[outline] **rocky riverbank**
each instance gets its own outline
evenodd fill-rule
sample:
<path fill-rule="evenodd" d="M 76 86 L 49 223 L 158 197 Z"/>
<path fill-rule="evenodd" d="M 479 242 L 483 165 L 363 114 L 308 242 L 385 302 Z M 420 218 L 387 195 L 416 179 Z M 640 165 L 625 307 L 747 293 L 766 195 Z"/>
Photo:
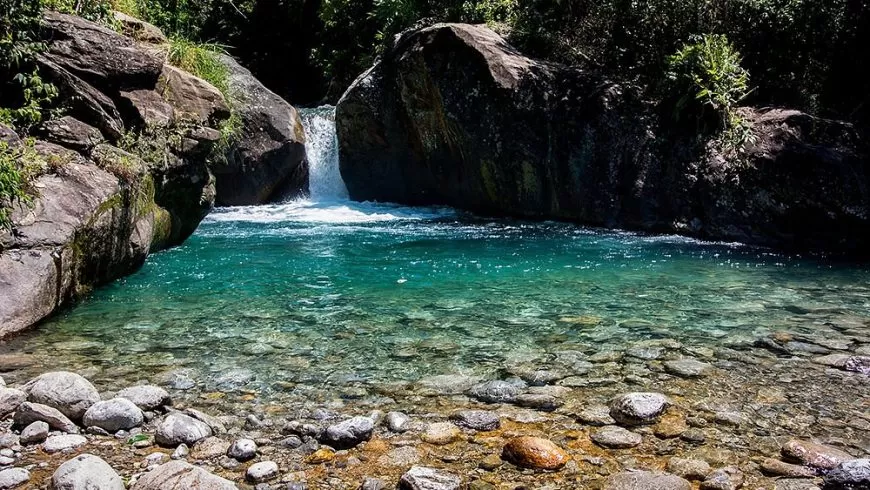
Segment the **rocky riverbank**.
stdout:
<path fill-rule="evenodd" d="M 582 70 L 526 58 L 485 26 L 442 24 L 406 33 L 382 59 L 351 86 L 338 104 L 336 117 L 342 173 L 352 199 L 386 201 L 414 205 L 447 205 L 490 215 L 569 220 L 598 226 L 680 234 L 716 240 L 735 241 L 792 250 L 822 250 L 866 256 L 870 234 L 870 180 L 866 140 L 855 127 L 790 110 L 742 108 L 743 118 L 752 124 L 754 136 L 739 150 L 720 145 L 696 133 L 675 127 L 669 112 L 644 99 L 637 87 Z"/>
<path fill-rule="evenodd" d="M 104 488 L 163 489 L 201 488 L 460 489 L 574 488 L 591 489 L 682 489 L 859 490 L 868 488 L 870 425 L 866 405 L 870 388 L 868 346 L 861 326 L 840 325 L 841 337 L 819 338 L 779 332 L 739 348 L 704 349 L 664 339 L 597 353 L 563 352 L 558 362 L 513 367 L 513 376 L 487 380 L 458 374 L 429 376 L 409 385 L 375 383 L 376 396 L 351 395 L 350 388 L 336 391 L 331 398 L 295 397 L 312 391 L 303 385 L 285 386 L 290 398 L 248 389 L 243 373 L 224 373 L 228 381 L 221 391 L 203 391 L 193 378 L 178 375 L 154 378 L 161 385 L 127 385 L 117 375 L 98 389 L 78 374 L 54 371 L 31 378 L 27 356 L 0 355 L 0 366 L 14 382 L 0 390 L 1 482 L 27 479 L 32 488 L 81 489 L 84 481 L 114 482 Z"/>
<path fill-rule="evenodd" d="M 0 124 L 0 141 L 33 175 L 27 186 L 33 202 L 19 202 L 11 211 L 11 228 L 0 228 L 0 337 L 28 328 L 70 301 L 99 286 L 137 270 L 149 254 L 182 243 L 216 204 L 256 204 L 307 191 L 307 166 L 301 122 L 294 108 L 266 89 L 251 74 L 228 57 L 221 58 L 230 74 L 231 101 L 207 82 L 166 62 L 166 38 L 156 27 L 120 14 L 117 22 L 131 37 L 75 16 L 47 12 L 44 22 L 46 49 L 38 58 L 40 73 L 57 87 L 64 102 L 63 116 L 34 127 L 35 138 L 24 138 Z M 234 135 L 221 134 L 231 116 L 241 121 Z"/>

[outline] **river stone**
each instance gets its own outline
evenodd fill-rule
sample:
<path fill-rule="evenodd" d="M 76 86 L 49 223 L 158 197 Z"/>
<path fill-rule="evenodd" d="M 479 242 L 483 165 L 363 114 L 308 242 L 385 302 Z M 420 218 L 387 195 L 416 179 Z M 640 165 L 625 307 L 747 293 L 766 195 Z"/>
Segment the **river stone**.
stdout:
<path fill-rule="evenodd" d="M 870 490 L 870 459 L 856 459 L 842 463 L 825 475 L 824 482 L 826 490 Z"/>
<path fill-rule="evenodd" d="M 481 401 L 488 403 L 512 403 L 523 390 L 515 384 L 500 380 L 494 380 L 476 385 L 468 391 L 469 395 Z"/>
<path fill-rule="evenodd" d="M 369 417 L 357 416 L 334 425 L 329 426 L 323 434 L 321 443 L 322 442 L 338 449 L 348 449 L 356 446 L 361 443 L 370 439 L 374 429 L 374 423 Z"/>
<path fill-rule="evenodd" d="M 482 410 L 464 410 L 455 413 L 450 416 L 453 423 L 461 427 L 479 431 L 490 431 L 497 430 L 500 426 L 500 418 L 496 413 Z"/>
<path fill-rule="evenodd" d="M 459 490 L 461 483 L 461 478 L 452 474 L 446 472 L 431 468 L 419 466 L 412 466 L 401 478 L 399 484 L 399 488 L 405 490 Z"/>
<path fill-rule="evenodd" d="M 125 486 L 121 478 L 109 464 L 99 457 L 89 454 L 82 454 L 63 463 L 52 475 L 52 490 L 124 490 Z"/>
<path fill-rule="evenodd" d="M 274 462 L 270 461 L 265 461 L 251 465 L 246 472 L 246 479 L 251 482 L 256 483 L 261 483 L 277 477 L 279 473 L 278 465 Z"/>
<path fill-rule="evenodd" d="M 191 449 L 190 456 L 195 459 L 204 460 L 220 457 L 225 455 L 230 448 L 230 443 L 223 440 L 217 437 L 207 437 L 195 443 Z"/>
<path fill-rule="evenodd" d="M 738 469 L 734 467 L 727 467 L 716 470 L 708 476 L 700 485 L 700 490 L 737 490 L 742 487 L 745 478 L 743 473 Z"/>
<path fill-rule="evenodd" d="M 206 423 L 184 414 L 174 412 L 167 415 L 158 425 L 156 429 L 155 438 L 157 443 L 164 446 L 173 447 L 183 443 L 190 446 L 203 439 L 212 435 L 212 430 Z"/>
<path fill-rule="evenodd" d="M 257 446 L 254 440 L 248 439 L 238 439 L 231 445 L 226 455 L 239 461 L 247 461 L 254 458 L 257 452 Z"/>
<path fill-rule="evenodd" d="M 27 394 L 22 391 L 17 389 L 7 388 L 0 388 L 0 419 L 4 418 L 11 413 L 13 413 L 20 405 L 26 401 Z"/>
<path fill-rule="evenodd" d="M 410 446 L 404 446 L 392 449 L 378 458 L 377 463 L 383 466 L 394 466 L 409 467 L 419 462 L 423 458 L 419 450 Z"/>
<path fill-rule="evenodd" d="M 604 426 L 592 432 L 590 437 L 592 441 L 601 446 L 606 448 L 623 449 L 631 448 L 640 445 L 643 440 L 642 436 L 621 427 L 615 426 Z"/>
<path fill-rule="evenodd" d="M 44 452 L 49 453 L 54 453 L 78 448 L 87 444 L 87 439 L 81 435 L 71 434 L 64 435 L 57 435 L 48 437 L 42 447 Z"/>
<path fill-rule="evenodd" d="M 22 391 L 28 394 L 28 401 L 55 408 L 71 420 L 75 422 L 80 421 L 88 408 L 101 399 L 95 387 L 86 378 L 74 373 L 61 371 L 46 373 L 35 378 L 22 387 Z"/>
<path fill-rule="evenodd" d="M 775 483 L 774 490 L 820 490 L 819 486 L 814 483 L 814 481 L 805 479 L 786 478 L 784 479 L 778 479 Z M 830 490 L 838 490 L 836 489 L 827 489 Z"/>
<path fill-rule="evenodd" d="M 660 472 L 640 471 L 627 471 L 614 474 L 608 477 L 603 485 L 602 490 L 691 490 L 692 486 L 688 481 L 675 475 Z"/>
<path fill-rule="evenodd" d="M 142 475 L 130 490 L 237 490 L 237 486 L 232 482 L 212 474 L 205 470 L 182 461 L 176 460 L 161 465 Z"/>
<path fill-rule="evenodd" d="M 214 434 L 223 434 L 227 432 L 227 429 L 224 423 L 220 419 L 195 409 L 187 408 L 184 413 L 192 418 L 204 423 L 210 427 Z"/>
<path fill-rule="evenodd" d="M 845 363 L 844 368 L 845 370 L 870 375 L 870 356 L 853 356 L 848 359 Z"/>
<path fill-rule="evenodd" d="M 28 425 L 21 431 L 20 440 L 21 444 L 26 444 L 40 443 L 46 440 L 49 434 L 50 427 L 45 421 L 37 421 Z"/>
<path fill-rule="evenodd" d="M 689 480 L 704 480 L 710 474 L 712 470 L 710 466 L 707 462 L 702 460 L 674 457 L 669 460 L 666 469 L 668 472 Z"/>
<path fill-rule="evenodd" d="M 813 358 L 812 362 L 816 364 L 844 369 L 847 362 L 851 356 L 847 354 L 835 353 L 824 356 Z"/>
<path fill-rule="evenodd" d="M 462 437 L 462 433 L 454 424 L 445 422 L 443 423 L 438 423 L 430 424 L 424 434 L 422 434 L 421 438 L 424 442 L 435 445 L 446 445 L 454 442 L 458 440 Z"/>
<path fill-rule="evenodd" d="M 408 430 L 410 423 L 410 417 L 402 412 L 394 412 L 386 413 L 385 422 L 388 429 L 393 432 L 402 433 Z"/>
<path fill-rule="evenodd" d="M 545 411 L 551 411 L 556 409 L 562 405 L 562 401 L 551 395 L 545 394 L 525 393 L 517 395 L 513 402 L 515 404 L 522 407 Z"/>
<path fill-rule="evenodd" d="M 590 405 L 578 412 L 576 416 L 579 422 L 587 425 L 600 426 L 612 425 L 617 422 L 610 416 L 610 408 L 605 405 Z"/>
<path fill-rule="evenodd" d="M 130 400 L 123 398 L 115 398 L 107 401 L 100 401 L 94 404 L 86 411 L 82 420 L 85 427 L 98 427 L 110 433 L 113 433 L 123 429 L 129 429 L 137 427 L 143 423 L 144 419 L 143 411 Z"/>
<path fill-rule="evenodd" d="M 360 490 L 387 490 L 388 485 L 385 481 L 378 478 L 366 477 L 363 482 L 359 489 Z"/>
<path fill-rule="evenodd" d="M 784 457 L 789 461 L 798 463 L 819 470 L 829 470 L 834 468 L 846 461 L 854 459 L 851 455 L 839 449 L 820 444 L 802 440 L 790 440 L 782 447 L 781 452 Z"/>
<path fill-rule="evenodd" d="M 815 471 L 811 468 L 804 466 L 787 463 L 782 461 L 770 458 L 765 458 L 761 464 L 761 469 L 764 474 L 774 476 L 797 477 L 811 477 L 815 476 Z"/>
<path fill-rule="evenodd" d="M 706 375 L 712 369 L 712 365 L 690 358 L 686 358 L 677 360 L 667 361 L 664 364 L 665 370 L 669 373 L 679 376 L 689 378 L 700 377 Z"/>
<path fill-rule="evenodd" d="M 171 405 L 171 399 L 169 393 L 164 389 L 160 387 L 152 385 L 140 385 L 127 388 L 117 393 L 117 397 L 129 400 L 143 411 L 153 411 L 164 406 Z"/>
<path fill-rule="evenodd" d="M 29 471 L 23 468 L 10 468 L 0 471 L 0 490 L 14 489 L 22 485 L 30 480 L 30 475 Z M 124 490 L 122 486 L 120 490 Z"/>
<path fill-rule="evenodd" d="M 13 419 L 15 427 L 26 427 L 34 422 L 41 421 L 45 422 L 52 428 L 60 431 L 74 434 L 79 432 L 78 427 L 58 410 L 48 406 L 35 403 L 25 402 L 20 405 L 16 411 Z"/>
<path fill-rule="evenodd" d="M 665 395 L 657 393 L 627 393 L 613 399 L 610 405 L 610 416 L 620 424 L 625 425 L 638 425 L 651 424 L 655 423 L 668 407 L 671 403 Z"/>
<path fill-rule="evenodd" d="M 535 437 L 524 436 L 512 439 L 505 445 L 502 454 L 503 459 L 520 467 L 533 469 L 556 470 L 561 469 L 570 459 L 567 453 L 551 441 Z"/>
<path fill-rule="evenodd" d="M 455 374 L 448 375 L 437 375 L 421 379 L 418 384 L 422 391 L 442 395 L 451 395 L 464 393 L 474 386 L 479 382 L 478 378 Z"/>

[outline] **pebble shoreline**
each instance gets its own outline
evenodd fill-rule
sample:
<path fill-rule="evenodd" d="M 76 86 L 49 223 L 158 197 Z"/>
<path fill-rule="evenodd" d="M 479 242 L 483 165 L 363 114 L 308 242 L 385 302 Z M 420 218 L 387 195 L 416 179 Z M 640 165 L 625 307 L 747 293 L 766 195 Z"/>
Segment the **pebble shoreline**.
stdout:
<path fill-rule="evenodd" d="M 832 353 L 800 344 L 781 332 L 758 340 L 748 351 L 723 350 L 707 356 L 667 341 L 627 349 L 622 353 L 584 360 L 597 366 L 618 365 L 635 373 L 607 383 L 590 376 L 566 376 L 545 367 L 496 380 L 481 380 L 459 375 L 437 375 L 381 395 L 382 405 L 337 402 L 288 412 L 247 392 L 232 393 L 216 398 L 144 384 L 102 393 L 85 378 L 69 372 L 50 372 L 0 389 L 0 488 L 85 489 L 88 481 L 112 489 L 236 488 L 277 489 L 368 489 L 401 488 L 425 490 L 542 488 L 735 490 L 740 488 L 782 490 L 870 490 L 870 425 L 866 344 L 850 344 L 850 349 Z"/>

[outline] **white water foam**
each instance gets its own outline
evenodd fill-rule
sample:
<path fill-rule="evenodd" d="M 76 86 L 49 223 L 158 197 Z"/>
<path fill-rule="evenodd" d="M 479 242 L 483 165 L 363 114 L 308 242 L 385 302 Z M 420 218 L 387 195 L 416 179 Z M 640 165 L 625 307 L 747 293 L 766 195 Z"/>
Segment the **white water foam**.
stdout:
<path fill-rule="evenodd" d="M 429 220 L 456 215 L 454 210 L 446 208 L 414 208 L 391 204 L 349 201 L 347 190 L 340 173 L 334 107 L 323 106 L 317 108 L 300 110 L 306 132 L 306 150 L 309 162 L 310 197 L 297 199 L 280 204 L 221 208 L 215 210 L 205 219 L 212 222 L 293 223 L 357 224 L 407 220 Z"/>
<path fill-rule="evenodd" d="M 306 151 L 309 163 L 309 179 L 310 199 L 317 202 L 336 201 L 343 201 L 348 199 L 348 192 L 341 176 L 339 166 L 338 143 L 335 122 L 335 109 L 331 106 L 323 106 L 313 109 L 305 109 L 300 111 L 304 126 L 306 141 Z"/>

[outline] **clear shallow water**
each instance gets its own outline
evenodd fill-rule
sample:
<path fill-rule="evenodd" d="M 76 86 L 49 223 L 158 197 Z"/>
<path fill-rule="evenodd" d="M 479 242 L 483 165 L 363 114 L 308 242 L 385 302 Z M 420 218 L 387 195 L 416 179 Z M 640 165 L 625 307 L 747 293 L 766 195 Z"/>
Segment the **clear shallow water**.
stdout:
<path fill-rule="evenodd" d="M 97 291 L 80 305 L 41 326 L 39 333 L 23 339 L 25 350 L 51 354 L 56 367 L 107 369 L 128 366 L 132 380 L 179 367 L 193 368 L 206 390 L 227 388 L 227 370 L 251 370 L 237 376 L 256 378 L 246 387 L 268 394 L 280 380 L 330 390 L 330 386 L 416 380 L 426 375 L 459 373 L 501 378 L 509 366 L 533 360 L 544 362 L 561 351 L 578 350 L 587 353 L 623 347 L 644 339 L 671 338 L 688 345 L 716 346 L 778 330 L 817 332 L 826 316 L 865 315 L 870 307 L 870 286 L 866 269 L 788 258 L 741 246 L 701 243 L 677 237 L 650 237 L 592 230 L 565 224 L 480 221 L 445 210 L 424 210 L 378 205 L 302 201 L 285 205 L 217 210 L 184 246 L 151 257 L 140 272 Z"/>
<path fill-rule="evenodd" d="M 278 205 L 215 210 L 185 245 L 150 257 L 140 272 L 98 290 L 77 306 L 5 346 L 7 351 L 32 353 L 39 361 L 31 370 L 68 369 L 83 372 L 104 385 L 120 387 L 142 379 L 159 382 L 178 378 L 179 370 L 197 383 L 197 392 L 249 390 L 265 400 L 360 398 L 376 394 L 384 385 L 412 382 L 428 376 L 456 373 L 491 378 L 503 378 L 523 367 L 559 365 L 570 372 L 574 361 L 603 351 L 622 350 L 656 339 L 674 339 L 688 348 L 750 345 L 756 338 L 778 331 L 834 338 L 840 334 L 827 323 L 845 318 L 860 326 L 870 317 L 870 276 L 866 267 L 783 256 L 741 245 L 704 243 L 680 237 L 656 237 L 590 229 L 568 224 L 484 220 L 446 209 L 423 209 L 347 201 L 338 171 L 330 110 L 305 112 L 312 165 L 312 199 Z"/>

